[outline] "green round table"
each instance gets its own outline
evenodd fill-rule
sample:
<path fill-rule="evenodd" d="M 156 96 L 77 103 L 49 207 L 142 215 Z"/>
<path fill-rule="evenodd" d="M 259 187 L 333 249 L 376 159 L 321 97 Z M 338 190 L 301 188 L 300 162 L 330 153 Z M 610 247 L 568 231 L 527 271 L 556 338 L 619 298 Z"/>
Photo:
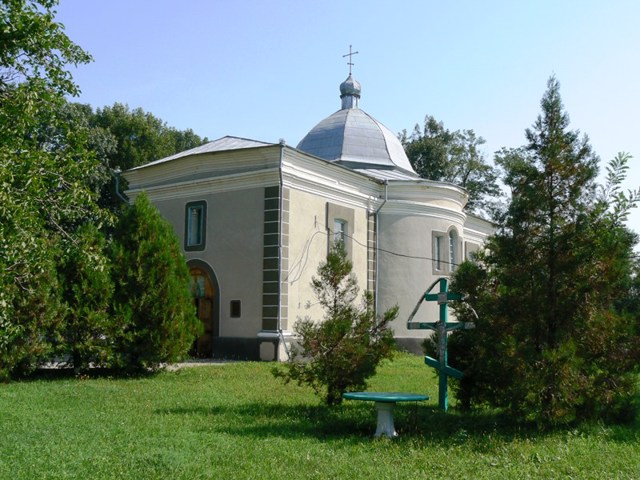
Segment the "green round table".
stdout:
<path fill-rule="evenodd" d="M 411 402 L 424 401 L 430 399 L 427 395 L 411 393 L 397 392 L 349 392 L 342 395 L 344 399 L 364 401 L 374 401 L 377 412 L 377 428 L 375 434 L 375 438 L 384 435 L 390 438 L 397 436 L 394 424 L 393 415 L 393 409 L 396 402 Z"/>

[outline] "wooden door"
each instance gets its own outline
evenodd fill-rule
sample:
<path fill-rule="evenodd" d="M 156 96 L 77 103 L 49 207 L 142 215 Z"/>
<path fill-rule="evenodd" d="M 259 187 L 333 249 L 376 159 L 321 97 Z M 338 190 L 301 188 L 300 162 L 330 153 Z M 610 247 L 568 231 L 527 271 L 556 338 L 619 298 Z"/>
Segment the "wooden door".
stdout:
<path fill-rule="evenodd" d="M 213 354 L 214 337 L 217 333 L 214 328 L 214 300 L 216 293 L 209 275 L 202 269 L 195 267 L 190 268 L 191 278 L 191 290 L 196 308 L 198 317 L 203 324 L 203 333 L 195 339 L 190 354 L 197 357 L 211 357 Z"/>

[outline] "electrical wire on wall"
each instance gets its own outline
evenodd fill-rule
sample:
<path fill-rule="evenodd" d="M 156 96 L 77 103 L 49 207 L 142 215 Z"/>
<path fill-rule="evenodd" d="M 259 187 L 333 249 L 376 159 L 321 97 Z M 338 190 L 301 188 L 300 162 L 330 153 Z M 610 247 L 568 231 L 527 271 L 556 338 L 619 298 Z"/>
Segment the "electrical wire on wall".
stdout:
<path fill-rule="evenodd" d="M 325 227 L 311 233 L 305 243 L 302 251 L 294 264 L 290 267 L 288 276 L 285 280 L 292 284 L 298 281 L 302 276 L 307 264 L 309 257 L 309 253 L 313 239 L 320 235 L 324 237 L 332 237 L 335 233 L 332 229 L 321 223 L 316 221 L 314 228 Z M 396 252 L 395 251 L 379 248 L 376 250 L 380 253 L 385 253 L 396 257 L 427 261 L 438 261 L 443 264 L 458 266 L 458 263 L 426 256 L 412 255 Z M 344 235 L 358 245 L 367 248 L 367 245 L 359 241 L 353 236 L 348 234 Z"/>
<path fill-rule="evenodd" d="M 308 261 L 310 248 L 313 240 L 316 236 L 321 235 L 326 236 L 328 232 L 321 230 L 317 230 L 311 234 L 307 240 L 299 257 L 294 264 L 291 265 L 287 278 L 284 279 L 292 285 L 300 279 Z"/>

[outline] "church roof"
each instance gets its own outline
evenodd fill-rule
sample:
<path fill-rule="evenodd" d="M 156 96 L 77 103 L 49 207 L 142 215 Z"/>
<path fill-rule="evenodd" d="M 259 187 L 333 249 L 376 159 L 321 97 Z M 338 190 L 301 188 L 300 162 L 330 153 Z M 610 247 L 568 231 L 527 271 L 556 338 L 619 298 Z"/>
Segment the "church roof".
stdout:
<path fill-rule="evenodd" d="M 358 107 L 361 90 L 360 84 L 350 76 L 340 86 L 342 109 L 329 116 L 316 125 L 297 145 L 298 149 L 326 160 L 337 162 L 358 170 L 369 169 L 383 170 L 387 169 L 400 170 L 414 179 L 419 177 L 413 169 L 399 140 L 389 129 Z"/>
<path fill-rule="evenodd" d="M 274 144 L 238 137 L 230 136 L 226 136 L 197 147 L 184 151 L 175 154 L 134 168 L 133 170 L 138 169 L 188 156 L 193 155 L 232 150 L 261 147 L 274 145 Z"/>

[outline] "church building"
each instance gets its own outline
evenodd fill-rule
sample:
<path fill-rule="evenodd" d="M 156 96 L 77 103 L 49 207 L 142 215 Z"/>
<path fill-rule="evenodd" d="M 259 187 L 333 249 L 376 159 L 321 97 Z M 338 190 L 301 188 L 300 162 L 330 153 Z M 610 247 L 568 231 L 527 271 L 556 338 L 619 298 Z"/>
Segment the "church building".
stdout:
<path fill-rule="evenodd" d="M 361 288 L 374 292 L 376 308 L 380 313 L 397 304 L 401 309 L 392 326 L 398 345 L 417 350 L 427 331 L 407 329 L 406 320 L 426 288 L 437 278 L 450 275 L 458 263 L 480 247 L 493 229 L 492 224 L 464 211 L 467 195 L 464 189 L 451 184 L 421 179 L 414 171 L 396 135 L 359 107 L 362 86 L 350 75 L 340 86 L 341 108 L 314 126 L 295 148 L 282 142 L 271 143 L 229 136 L 127 171 L 128 195 L 132 201 L 143 190 L 171 224 L 179 238 L 192 276 L 192 289 L 205 332 L 194 344 L 195 354 L 207 357 L 272 360 L 286 360 L 297 319 L 307 317 L 321 322 L 323 315 L 311 288 L 311 281 L 335 241 L 343 242 Z M 437 321 L 437 305 L 423 305 L 414 321 Z"/>

